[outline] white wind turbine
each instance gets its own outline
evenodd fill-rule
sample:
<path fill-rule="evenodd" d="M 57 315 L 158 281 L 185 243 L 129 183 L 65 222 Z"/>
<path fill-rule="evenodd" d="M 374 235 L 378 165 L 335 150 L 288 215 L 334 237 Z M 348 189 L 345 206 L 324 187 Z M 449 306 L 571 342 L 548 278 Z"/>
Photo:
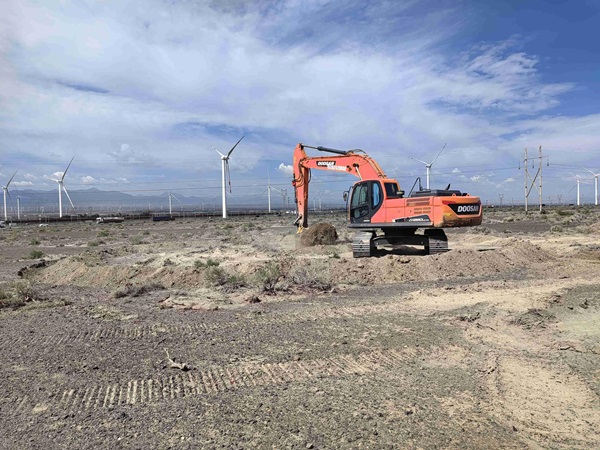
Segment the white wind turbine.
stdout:
<path fill-rule="evenodd" d="M 597 207 L 598 203 L 598 178 L 600 175 L 600 173 L 595 173 L 588 169 L 585 169 L 593 175 L 595 179 L 595 204 Z"/>
<path fill-rule="evenodd" d="M 170 192 L 169 193 L 169 214 L 171 217 L 172 213 L 172 198 L 175 198 L 182 206 L 183 204 L 175 195 Z"/>
<path fill-rule="evenodd" d="M 15 172 L 6 185 L 2 187 L 3 191 L 3 197 L 4 205 L 3 203 L 4 209 L 4 219 L 6 222 L 8 218 L 7 211 L 7 199 L 8 191 L 9 193 L 8 187 L 13 179 L 17 172 L 16 170 Z"/>
<path fill-rule="evenodd" d="M 430 190 L 430 176 L 431 168 L 435 162 L 441 154 L 445 148 L 447 144 L 446 142 L 440 151 L 434 159 L 430 163 L 411 157 L 410 158 L 424 164 L 426 168 L 426 189 Z"/>
<path fill-rule="evenodd" d="M 64 179 L 71 164 L 74 158 L 74 156 L 69 163 L 61 178 L 59 179 L 51 179 L 58 183 L 59 204 L 59 217 L 61 218 L 63 217 L 62 206 L 62 191 L 64 191 L 74 211 L 75 208 L 67 190 L 64 185 Z"/>
<path fill-rule="evenodd" d="M 222 166 L 222 208 L 223 218 L 227 218 L 226 199 L 226 172 L 229 177 L 229 160 L 231 155 L 233 151 L 239 143 L 244 137 L 243 135 L 225 156 L 213 147 L 213 149 L 221 156 Z M 231 184 L 229 178 L 229 184 Z"/>
<path fill-rule="evenodd" d="M 21 198 L 29 198 L 27 197 L 22 197 L 17 190 L 17 219 L 20 220 L 21 218 L 21 202 L 20 204 Z"/>

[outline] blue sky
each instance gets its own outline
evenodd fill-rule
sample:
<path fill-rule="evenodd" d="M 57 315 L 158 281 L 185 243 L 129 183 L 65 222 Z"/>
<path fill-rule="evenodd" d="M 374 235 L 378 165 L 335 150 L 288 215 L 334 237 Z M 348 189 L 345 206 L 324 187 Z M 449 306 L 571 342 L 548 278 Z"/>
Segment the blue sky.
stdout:
<path fill-rule="evenodd" d="M 593 203 L 593 177 L 584 167 L 600 173 L 600 2 L 516 1 L 501 2 L 445 1 L 197 1 L 103 1 L 63 2 L 9 0 L 0 4 L 0 182 L 4 184 L 17 169 L 12 188 L 55 189 L 54 179 L 75 155 L 64 185 L 71 189 L 93 188 L 151 194 L 169 190 L 218 202 L 221 163 L 212 146 L 226 152 L 242 135 L 246 136 L 232 155 L 231 170 L 234 202 L 253 202 L 266 188 L 267 171 L 274 185 L 291 193 L 289 167 L 296 142 L 344 149 L 362 148 L 379 161 L 386 173 L 408 190 L 417 176 L 425 177 L 424 166 L 410 157 L 430 161 L 446 142 L 447 146 L 432 170 L 432 187 L 452 186 L 492 202 L 522 201 L 524 173 L 519 168 L 525 146 L 534 154 L 540 144 L 551 165 L 544 167 L 544 201 L 574 201 L 576 178 L 582 178 L 582 200 Z M 341 202 L 341 192 L 355 181 L 352 177 L 313 172 L 312 192 Z"/>

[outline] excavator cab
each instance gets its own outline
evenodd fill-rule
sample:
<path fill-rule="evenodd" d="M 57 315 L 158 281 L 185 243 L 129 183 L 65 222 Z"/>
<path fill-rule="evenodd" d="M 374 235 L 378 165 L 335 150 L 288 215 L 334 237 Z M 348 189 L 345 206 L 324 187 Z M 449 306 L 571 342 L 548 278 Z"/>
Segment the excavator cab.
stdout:
<path fill-rule="evenodd" d="M 351 223 L 370 223 L 372 218 L 383 205 L 384 195 L 382 184 L 379 180 L 366 180 L 354 184 L 351 194 L 349 213 Z M 397 189 L 392 192 L 397 196 Z M 394 188 L 388 188 L 391 190 Z"/>

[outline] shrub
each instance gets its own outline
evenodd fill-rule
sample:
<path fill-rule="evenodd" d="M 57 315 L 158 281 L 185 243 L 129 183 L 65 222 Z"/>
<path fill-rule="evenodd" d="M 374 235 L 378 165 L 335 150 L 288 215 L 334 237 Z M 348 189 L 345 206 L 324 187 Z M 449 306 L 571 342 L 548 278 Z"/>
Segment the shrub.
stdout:
<path fill-rule="evenodd" d="M 308 261 L 301 265 L 297 265 L 292 267 L 288 275 L 289 280 L 293 282 L 295 285 L 306 288 L 310 288 L 318 290 L 327 290 L 331 288 L 332 284 L 330 280 L 329 271 L 328 267 L 322 264 L 312 264 Z"/>
<path fill-rule="evenodd" d="M 572 216 L 574 213 L 570 211 L 558 210 L 556 211 L 557 215 L 562 216 Z"/>
<path fill-rule="evenodd" d="M 204 273 L 205 283 L 209 286 L 218 287 L 225 292 L 232 292 L 242 287 L 246 286 L 246 280 L 242 275 L 236 274 L 228 274 L 222 267 L 216 266 L 211 266 L 206 268 Z"/>
<path fill-rule="evenodd" d="M 195 260 L 194 262 L 194 266 L 196 269 L 212 267 L 218 267 L 220 264 L 220 262 L 212 259 L 208 258 L 205 262 L 200 260 Z"/>
<path fill-rule="evenodd" d="M 108 230 L 103 230 L 99 232 L 98 231 L 97 237 L 108 237 L 110 233 L 109 232 Z"/>
<path fill-rule="evenodd" d="M 264 266 L 259 268 L 254 275 L 254 279 L 259 288 L 264 291 L 271 292 L 275 291 L 278 282 L 283 276 L 282 269 L 279 263 L 275 261 L 270 261 Z"/>
<path fill-rule="evenodd" d="M 150 292 L 158 290 L 162 290 L 166 288 L 160 283 L 156 282 L 148 282 L 150 283 L 138 284 L 134 284 L 130 283 L 126 284 L 123 288 L 118 289 L 112 294 L 116 298 L 120 298 L 128 296 L 137 297 Z"/>
<path fill-rule="evenodd" d="M 34 238 L 32 240 L 31 238 L 30 245 L 39 245 L 40 243 L 40 241 L 38 239 Z"/>
<path fill-rule="evenodd" d="M 94 247 L 99 245 L 99 242 L 97 241 L 89 241 L 87 244 L 88 247 Z"/>
<path fill-rule="evenodd" d="M 29 259 L 38 259 L 43 257 L 44 255 L 45 254 L 41 251 L 37 250 L 33 250 L 29 253 L 28 258 Z"/>
<path fill-rule="evenodd" d="M 142 236 L 133 236 L 130 241 L 133 245 L 137 245 L 144 244 L 147 242 L 143 240 Z"/>

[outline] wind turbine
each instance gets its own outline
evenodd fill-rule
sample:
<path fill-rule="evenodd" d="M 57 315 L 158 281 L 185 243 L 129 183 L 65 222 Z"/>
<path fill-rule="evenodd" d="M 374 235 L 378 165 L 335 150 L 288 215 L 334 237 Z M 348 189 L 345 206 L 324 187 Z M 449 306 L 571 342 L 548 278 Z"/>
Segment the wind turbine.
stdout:
<path fill-rule="evenodd" d="M 595 173 L 588 169 L 584 169 L 589 172 L 594 176 L 595 180 L 595 204 L 597 207 L 598 203 L 598 178 L 600 175 L 600 173 Z"/>
<path fill-rule="evenodd" d="M 429 190 L 430 188 L 430 176 L 431 168 L 435 162 L 441 154 L 445 148 L 447 144 L 446 142 L 440 151 L 434 159 L 430 163 L 411 157 L 410 158 L 424 164 L 426 168 L 426 189 Z"/>
<path fill-rule="evenodd" d="M 172 198 L 175 198 L 182 206 L 183 204 L 175 195 L 170 192 L 169 193 L 169 214 L 171 217 L 172 213 Z"/>
<path fill-rule="evenodd" d="M 21 206 L 20 202 L 21 198 L 29 198 L 27 197 L 22 197 L 19 193 L 19 191 L 17 191 L 17 219 L 20 220 L 21 218 Z"/>
<path fill-rule="evenodd" d="M 69 168 L 74 158 L 74 156 L 69 163 L 60 180 L 56 179 L 52 179 L 58 183 L 59 205 L 59 217 L 61 218 L 63 217 L 62 206 L 62 191 L 64 190 L 65 193 L 74 211 L 75 208 L 66 188 L 65 189 L 64 183 L 64 179 Z"/>
<path fill-rule="evenodd" d="M 229 177 L 229 160 L 231 155 L 233 151 L 239 143 L 244 137 L 243 135 L 237 142 L 229 151 L 225 156 L 217 150 L 217 149 L 213 147 L 214 150 L 221 156 L 222 166 L 222 217 L 227 219 L 226 198 L 226 172 Z M 230 191 L 231 189 L 231 183 L 229 178 Z"/>
<path fill-rule="evenodd" d="M 7 201 L 8 187 L 10 184 L 15 175 L 16 175 L 17 171 L 15 171 L 15 172 L 8 182 L 3 188 L 4 214 L 4 219 L 6 222 L 8 218 L 7 213 Z"/>
<path fill-rule="evenodd" d="M 569 193 L 575 188 L 577 188 L 577 206 L 579 206 L 581 205 L 580 198 L 580 180 L 578 175 L 576 178 L 576 185 L 575 185 L 567 192 Z"/>

